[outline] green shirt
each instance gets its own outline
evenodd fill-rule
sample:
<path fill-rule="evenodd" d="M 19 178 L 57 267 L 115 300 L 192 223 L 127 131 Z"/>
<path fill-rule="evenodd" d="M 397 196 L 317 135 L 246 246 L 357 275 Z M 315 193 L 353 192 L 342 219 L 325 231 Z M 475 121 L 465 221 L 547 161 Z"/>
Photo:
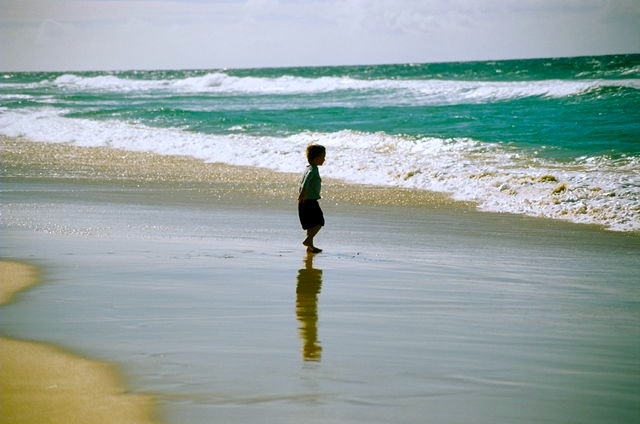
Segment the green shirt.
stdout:
<path fill-rule="evenodd" d="M 321 178 L 317 166 L 313 165 L 308 165 L 303 176 L 300 186 L 300 194 L 304 193 L 303 196 L 303 200 L 315 199 L 316 200 L 321 198 L 320 194 L 321 188 Z"/>

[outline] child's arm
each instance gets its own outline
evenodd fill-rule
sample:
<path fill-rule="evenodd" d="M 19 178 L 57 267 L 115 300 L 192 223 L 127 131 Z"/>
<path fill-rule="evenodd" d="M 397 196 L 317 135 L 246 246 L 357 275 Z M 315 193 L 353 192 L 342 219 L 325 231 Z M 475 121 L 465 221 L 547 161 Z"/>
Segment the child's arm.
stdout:
<path fill-rule="evenodd" d="M 298 200 L 299 203 L 303 201 L 307 198 L 307 191 L 308 193 L 307 187 L 309 183 L 310 174 L 308 170 L 304 176 L 300 186 Z"/>

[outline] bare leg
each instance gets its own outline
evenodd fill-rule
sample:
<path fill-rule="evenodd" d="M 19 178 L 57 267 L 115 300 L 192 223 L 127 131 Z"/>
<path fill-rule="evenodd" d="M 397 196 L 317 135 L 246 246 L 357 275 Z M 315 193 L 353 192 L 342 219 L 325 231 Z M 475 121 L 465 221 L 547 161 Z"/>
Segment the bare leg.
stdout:
<path fill-rule="evenodd" d="M 313 242 L 314 240 L 315 235 L 319 232 L 322 227 L 323 226 L 318 225 L 316 226 L 311 228 L 307 230 L 307 238 L 303 241 L 303 245 L 307 246 L 307 251 L 314 253 L 318 253 L 322 251 L 321 249 L 315 247 Z"/>

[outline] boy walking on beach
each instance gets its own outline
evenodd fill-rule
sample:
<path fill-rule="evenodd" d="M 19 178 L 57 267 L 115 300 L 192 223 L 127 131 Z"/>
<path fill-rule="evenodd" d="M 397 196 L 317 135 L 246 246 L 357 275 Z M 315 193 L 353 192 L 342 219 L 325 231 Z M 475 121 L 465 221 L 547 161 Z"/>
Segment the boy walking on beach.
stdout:
<path fill-rule="evenodd" d="M 324 146 L 312 144 L 307 147 L 306 154 L 309 165 L 307 166 L 300 185 L 298 201 L 298 212 L 300 221 L 303 229 L 307 231 L 307 236 L 302 244 L 307 247 L 307 251 L 313 253 L 320 253 L 322 250 L 314 246 L 314 237 L 320 230 L 325 223 L 323 213 L 317 200 L 321 198 L 320 194 L 321 188 L 321 180 L 318 169 L 325 161 L 326 150 Z"/>

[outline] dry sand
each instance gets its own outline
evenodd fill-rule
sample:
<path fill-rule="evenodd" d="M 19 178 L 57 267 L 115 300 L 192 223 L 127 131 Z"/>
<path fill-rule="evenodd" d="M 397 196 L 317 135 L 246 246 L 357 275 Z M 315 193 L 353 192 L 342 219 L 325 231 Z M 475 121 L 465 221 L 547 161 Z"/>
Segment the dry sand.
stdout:
<path fill-rule="evenodd" d="M 0 264 L 0 305 L 10 302 L 17 293 L 37 283 L 39 278 L 37 270 L 35 267 L 17 262 L 9 261 L 2 261 Z"/>
<path fill-rule="evenodd" d="M 0 422 L 15 424 L 21 423 L 30 424 L 61 423 L 106 424 L 153 423 L 153 402 L 149 396 L 128 393 L 110 365 L 86 359 L 44 344 L 0 338 L 0 381 L 1 405 Z M 38 272 L 34 266 L 17 262 L 1 261 L 0 266 L 0 304 L 7 303 L 17 292 L 38 283 Z"/>

